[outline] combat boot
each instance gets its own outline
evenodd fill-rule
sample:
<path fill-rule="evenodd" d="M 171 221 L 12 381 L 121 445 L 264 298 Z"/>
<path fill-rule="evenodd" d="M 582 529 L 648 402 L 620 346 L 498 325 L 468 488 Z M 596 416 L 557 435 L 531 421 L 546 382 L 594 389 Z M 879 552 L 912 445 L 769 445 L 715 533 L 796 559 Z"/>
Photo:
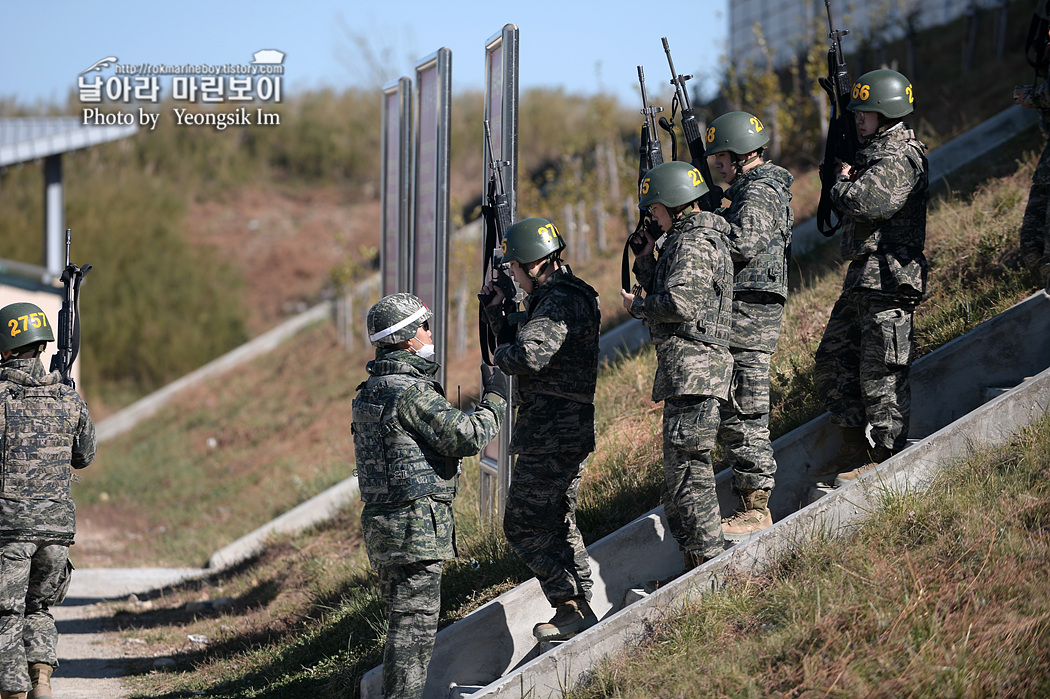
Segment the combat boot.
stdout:
<path fill-rule="evenodd" d="M 45 663 L 31 663 L 28 670 L 32 688 L 28 694 L 28 699 L 51 699 L 52 695 L 50 683 L 50 679 L 54 668 L 50 665 Z"/>
<path fill-rule="evenodd" d="M 598 623 L 597 617 L 584 599 L 571 599 L 557 605 L 555 616 L 548 622 L 535 625 L 533 633 L 535 638 L 542 641 L 566 640 Z"/>
<path fill-rule="evenodd" d="M 853 468 L 869 461 L 869 445 L 864 427 L 849 427 L 839 426 L 842 437 L 842 444 L 839 451 L 833 459 L 822 466 L 809 470 L 807 475 L 814 480 L 820 481 L 828 477 Z"/>
<path fill-rule="evenodd" d="M 896 453 L 892 450 L 879 445 L 873 448 L 869 453 L 869 457 L 865 462 L 858 465 L 852 470 L 839 474 L 834 483 L 835 487 L 842 487 L 853 482 L 862 475 L 868 472 L 884 461 L 888 459 Z"/>
<path fill-rule="evenodd" d="M 0 691 L 0 699 L 27 699 L 27 696 L 26 692 L 12 692 Z"/>
<path fill-rule="evenodd" d="M 728 541 L 737 542 L 772 526 L 773 522 L 768 505 L 770 491 L 762 489 L 741 491 L 741 506 L 734 515 L 722 521 L 722 529 L 724 538 Z"/>

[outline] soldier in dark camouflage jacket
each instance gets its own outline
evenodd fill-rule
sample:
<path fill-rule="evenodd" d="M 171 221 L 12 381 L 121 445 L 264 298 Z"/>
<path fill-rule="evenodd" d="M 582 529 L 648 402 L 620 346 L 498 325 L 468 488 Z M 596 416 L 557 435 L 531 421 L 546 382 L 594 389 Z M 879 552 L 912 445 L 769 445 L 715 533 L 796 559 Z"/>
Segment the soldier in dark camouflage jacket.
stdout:
<path fill-rule="evenodd" d="M 402 293 L 384 297 L 370 309 L 367 319 L 370 340 L 376 348 L 376 358 L 366 366 L 369 378 L 359 386 L 353 405 L 353 432 L 357 474 L 364 506 L 361 517 L 362 532 L 371 565 L 379 574 L 382 601 L 388 624 L 382 675 L 384 697 L 422 698 L 438 622 L 442 561 L 456 556 L 452 501 L 456 493 L 460 458 L 477 454 L 498 432 L 506 408 L 507 382 L 498 369 L 482 366 L 483 398 L 471 414 L 452 407 L 434 376 L 438 368 L 428 322 L 432 314 L 414 295 Z"/>
<path fill-rule="evenodd" d="M 779 339 L 788 287 L 788 271 L 793 215 L 790 205 L 793 176 L 784 168 L 764 161 L 762 155 L 770 137 L 760 119 L 746 112 L 730 112 L 712 121 L 707 132 L 707 153 L 724 180 L 730 185 L 724 195 L 732 204 L 715 212 L 727 220 L 731 229 L 727 237 L 734 265 L 733 324 L 730 348 L 733 359 L 733 376 L 729 399 L 722 407 L 718 436 L 734 474 L 734 491 L 741 499 L 741 508 L 723 523 L 723 534 L 728 541 L 738 541 L 773 525 L 768 503 L 777 467 L 769 435 L 770 385 L 770 361 Z"/>
<path fill-rule="evenodd" d="M 835 460 L 810 474 L 819 479 L 838 473 L 837 484 L 845 484 L 902 449 L 906 443 L 910 413 L 909 371 L 912 358 L 912 313 L 925 292 L 928 267 L 924 254 L 928 177 L 925 147 L 900 119 L 912 112 L 913 90 L 907 78 L 893 70 L 876 70 L 858 78 L 848 108 L 855 112 L 859 135 L 865 142 L 853 165 L 841 164 L 839 178 L 830 191 L 833 204 L 843 218 L 841 247 L 843 258 L 850 261 L 841 294 L 833 309 L 815 358 L 814 378 L 817 392 L 842 431 L 843 445 Z M 870 424 L 872 444 L 864 433 Z"/>
<path fill-rule="evenodd" d="M 1022 224 L 1019 234 L 1021 255 L 1026 266 L 1050 293 L 1050 139 L 1048 139 L 1035 169 Z M 1050 137 L 1050 75 L 1046 80 L 1038 84 L 1019 86 L 1014 89 L 1013 98 L 1016 103 L 1039 112 L 1041 126 L 1044 136 Z M 1048 0 L 1037 0 L 1035 14 L 1037 20 L 1042 20 L 1044 26 L 1050 16 Z M 1034 37 L 1037 42 L 1042 42 L 1046 51 L 1045 44 L 1050 39 L 1049 35 Z"/>
<path fill-rule="evenodd" d="M 557 228 L 547 219 L 527 218 L 510 226 L 503 241 L 503 260 L 517 283 L 526 293 L 524 319 L 518 324 L 514 342 L 497 347 L 492 360 L 507 374 L 515 377 L 514 398 L 516 413 L 510 449 L 517 457 L 507 498 L 503 527 L 507 540 L 536 576 L 555 614 L 550 621 L 533 626 L 537 640 L 565 640 L 598 622 L 589 605 L 593 585 L 587 552 L 575 518 L 579 486 L 587 458 L 595 447 L 594 403 L 599 351 L 600 313 L 596 291 L 572 273 L 560 256 L 566 243 Z M 497 336 L 509 320 L 501 316 L 502 296 L 491 283 L 482 292 L 493 296 L 486 310 Z"/>
<path fill-rule="evenodd" d="M 0 544 L 3 563 L 0 579 L 0 696 L 5 697 L 50 696 L 50 676 L 58 665 L 57 650 L 58 633 L 49 607 L 62 602 L 72 568 L 67 555 L 76 531 L 75 508 L 70 492 L 71 468 L 84 468 L 92 462 L 96 448 L 95 430 L 86 405 L 74 389 L 61 383 L 59 372 L 46 373 L 38 356 L 54 337 L 45 314 L 32 303 L 15 303 L 0 309 L 0 432 L 3 452 L 0 479 Z"/>
<path fill-rule="evenodd" d="M 641 181 L 639 207 L 649 211 L 665 234 L 657 242 L 650 239 L 635 260 L 633 271 L 646 296 L 620 291 L 625 309 L 648 324 L 658 363 L 652 394 L 653 401 L 664 401 L 663 422 L 664 482 L 662 492 L 668 526 L 684 554 L 686 570 L 720 554 L 724 548 L 720 510 L 716 494 L 712 455 L 719 423 L 719 407 L 728 397 L 733 362 L 729 351 L 732 293 L 732 260 L 724 237 L 731 231 L 724 218 L 698 209 L 695 202 L 709 190 L 698 170 L 687 163 L 674 160 L 651 169 Z"/>

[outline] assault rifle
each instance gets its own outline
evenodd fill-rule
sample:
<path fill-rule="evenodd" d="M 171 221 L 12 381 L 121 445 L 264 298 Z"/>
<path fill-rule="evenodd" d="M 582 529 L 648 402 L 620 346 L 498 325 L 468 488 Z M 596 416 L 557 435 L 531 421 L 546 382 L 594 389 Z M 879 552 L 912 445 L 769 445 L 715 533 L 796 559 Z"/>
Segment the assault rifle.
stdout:
<path fill-rule="evenodd" d="M 80 287 L 84 278 L 93 267 L 88 263 L 81 268 L 70 262 L 71 230 L 67 228 L 65 244 L 65 266 L 61 276 L 61 280 L 65 288 L 64 298 L 58 318 L 58 331 L 57 352 L 52 358 L 50 371 L 58 371 L 61 376 L 61 381 L 72 388 L 76 388 L 71 372 L 73 363 L 78 355 L 80 347 L 80 318 L 78 308 Z"/>
<path fill-rule="evenodd" d="M 685 83 L 694 76 L 678 74 L 675 69 L 666 37 L 662 41 L 672 76 L 670 82 L 675 87 L 675 95 L 672 100 L 671 117 L 669 121 L 661 116 L 660 125 L 672 135 L 672 160 L 677 160 L 677 140 L 674 130 L 674 120 L 677 110 L 681 109 L 683 131 L 689 151 L 691 164 L 698 169 L 709 189 L 708 193 L 700 200 L 700 208 L 706 211 L 713 211 L 721 206 L 722 190 L 713 184 L 704 146 L 704 138 L 694 112 L 690 105 Z"/>
<path fill-rule="evenodd" d="M 502 242 L 511 223 L 510 205 L 502 177 L 502 169 L 511 165 L 510 161 L 497 159 L 493 149 L 489 122 L 486 118 L 484 122 L 484 134 L 489 157 L 488 163 L 489 177 L 485 199 L 481 209 L 484 217 L 483 284 L 490 282 L 494 269 L 496 286 L 504 293 L 503 314 L 508 318 L 517 311 L 516 290 L 512 279 L 502 266 Z M 505 333 L 510 333 L 509 337 L 495 335 L 487 321 L 484 308 L 492 299 L 495 292 L 488 294 L 479 294 L 479 336 L 483 361 L 491 365 L 491 354 L 500 343 L 513 341 L 513 331 L 508 324 L 505 328 Z"/>
<path fill-rule="evenodd" d="M 817 229 L 826 237 L 832 236 L 842 224 L 834 211 L 830 198 L 830 191 L 837 178 L 838 161 L 852 165 L 857 152 L 861 146 L 852 113 L 845 109 L 850 99 L 852 84 L 849 77 L 842 48 L 841 38 L 851 33 L 848 29 L 835 30 L 831 12 L 830 0 L 825 0 L 831 43 L 828 52 L 828 76 L 818 78 L 818 83 L 830 95 L 831 109 L 823 160 L 818 169 L 821 185 L 821 191 L 817 213 Z"/>
<path fill-rule="evenodd" d="M 1050 16 L 1047 16 L 1047 6 L 1043 3 L 1038 3 L 1030 21 L 1025 43 L 1025 56 L 1027 61 L 1035 70 L 1035 78 L 1033 86 L 1038 85 L 1041 77 L 1046 75 L 1047 69 L 1050 64 L 1050 54 L 1048 54 L 1048 28 L 1050 28 Z"/>
<path fill-rule="evenodd" d="M 637 66 L 642 102 L 643 123 L 640 131 L 638 185 L 640 186 L 644 177 L 651 169 L 664 162 L 661 144 L 656 129 L 655 115 L 664 108 L 651 106 L 648 101 L 645 85 L 643 66 Z M 621 270 L 622 289 L 626 291 L 631 288 L 628 248 L 632 249 L 637 255 L 646 245 L 645 234 L 647 230 L 654 241 L 662 234 L 649 212 L 642 212 L 635 230 L 629 235 L 623 250 Z M 638 293 L 635 289 L 631 293 Z"/>

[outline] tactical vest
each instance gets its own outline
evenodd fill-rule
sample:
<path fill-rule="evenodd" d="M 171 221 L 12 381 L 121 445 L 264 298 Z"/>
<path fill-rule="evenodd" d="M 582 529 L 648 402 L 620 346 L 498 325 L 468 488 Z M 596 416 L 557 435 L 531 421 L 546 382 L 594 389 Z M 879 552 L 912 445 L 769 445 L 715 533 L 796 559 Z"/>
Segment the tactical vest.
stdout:
<path fill-rule="evenodd" d="M 730 254 L 725 240 L 717 230 L 702 227 L 698 229 L 698 237 L 711 243 L 717 249 L 716 258 L 727 262 L 716 266 L 712 271 L 714 283 L 710 288 L 704 289 L 704 296 L 700 304 L 702 310 L 700 316 L 693 323 L 652 323 L 650 327 L 654 340 L 672 335 L 694 341 L 728 347 L 731 335 L 732 321 L 733 273 Z M 656 288 L 662 287 L 662 279 L 655 283 Z M 662 276 L 659 272 L 659 262 L 657 275 Z"/>
<path fill-rule="evenodd" d="M 597 370 L 599 353 L 598 334 L 599 328 L 595 328 L 593 342 L 568 341 L 560 348 L 550 364 L 535 375 L 520 375 L 515 377 L 517 390 L 521 393 L 538 393 L 563 397 L 582 403 L 592 403 L 597 381 Z M 550 287 L 543 290 L 543 294 L 558 293 L 558 286 L 570 286 L 589 300 L 593 322 L 600 326 L 600 316 L 598 304 L 598 293 L 584 281 L 574 276 L 564 263 Z M 538 297 L 528 304 L 527 319 L 532 319 L 534 309 L 538 308 L 542 300 Z"/>
<path fill-rule="evenodd" d="M 8 498 L 53 499 L 68 497 L 71 474 L 71 457 L 78 412 L 76 404 L 64 397 L 62 384 L 26 387 L 8 382 L 0 391 L 3 398 L 2 455 L 2 475 L 0 479 L 0 495 Z"/>
<path fill-rule="evenodd" d="M 758 177 L 753 180 L 751 186 L 770 186 L 780 198 L 784 216 L 777 219 L 784 224 L 772 237 L 766 248 L 734 273 L 734 291 L 760 291 L 772 293 L 786 300 L 788 288 L 788 268 L 791 236 L 793 225 L 793 213 L 790 207 L 791 194 L 779 181 L 769 177 Z"/>
<path fill-rule="evenodd" d="M 904 129 L 870 151 L 864 149 L 859 152 L 857 166 L 860 171 L 867 169 L 871 162 L 888 157 L 902 157 L 907 159 L 919 174 L 919 179 L 909 194 L 903 207 L 888 219 L 880 221 L 855 220 L 853 225 L 843 230 L 842 253 L 844 259 L 855 260 L 872 253 L 899 246 L 906 246 L 920 251 L 924 249 L 926 232 L 928 189 L 928 166 L 924 145 L 916 139 L 912 130 Z"/>
<path fill-rule="evenodd" d="M 353 421 L 352 428 L 356 458 L 356 466 L 362 500 L 366 503 L 389 503 L 411 501 L 430 495 L 442 494 L 455 495 L 459 459 L 440 455 L 426 445 L 418 443 L 405 429 L 398 420 L 397 405 L 399 397 L 410 387 L 419 383 L 429 383 L 443 395 L 440 385 L 433 381 L 403 374 L 372 376 L 361 385 L 359 394 L 352 402 Z M 442 478 L 438 473 L 448 475 L 448 480 Z"/>

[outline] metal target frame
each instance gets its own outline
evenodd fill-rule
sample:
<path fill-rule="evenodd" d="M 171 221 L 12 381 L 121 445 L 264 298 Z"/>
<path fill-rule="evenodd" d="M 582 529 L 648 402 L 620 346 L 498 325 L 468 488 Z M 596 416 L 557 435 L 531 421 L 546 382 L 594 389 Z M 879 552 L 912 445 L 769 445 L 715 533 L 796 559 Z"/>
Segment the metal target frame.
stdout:
<path fill-rule="evenodd" d="M 510 161 L 511 165 L 503 171 L 503 182 L 510 206 L 511 220 L 516 220 L 516 187 L 517 183 L 519 32 L 517 25 L 507 23 L 501 31 L 489 38 L 485 45 L 485 88 L 484 117 L 490 124 L 494 146 L 500 148 L 496 158 Z M 482 519 L 496 518 L 502 520 L 513 469 L 513 459 L 509 449 L 513 425 L 513 398 L 509 397 L 504 421 L 499 436 L 486 446 L 480 458 L 479 509 Z M 482 194 L 484 198 L 489 176 L 488 165 L 492 159 L 487 142 L 483 143 L 483 161 Z M 514 377 L 507 377 L 512 397 Z M 483 249 L 482 254 L 486 255 L 489 251 Z M 482 240 L 487 239 L 483 232 Z"/>

